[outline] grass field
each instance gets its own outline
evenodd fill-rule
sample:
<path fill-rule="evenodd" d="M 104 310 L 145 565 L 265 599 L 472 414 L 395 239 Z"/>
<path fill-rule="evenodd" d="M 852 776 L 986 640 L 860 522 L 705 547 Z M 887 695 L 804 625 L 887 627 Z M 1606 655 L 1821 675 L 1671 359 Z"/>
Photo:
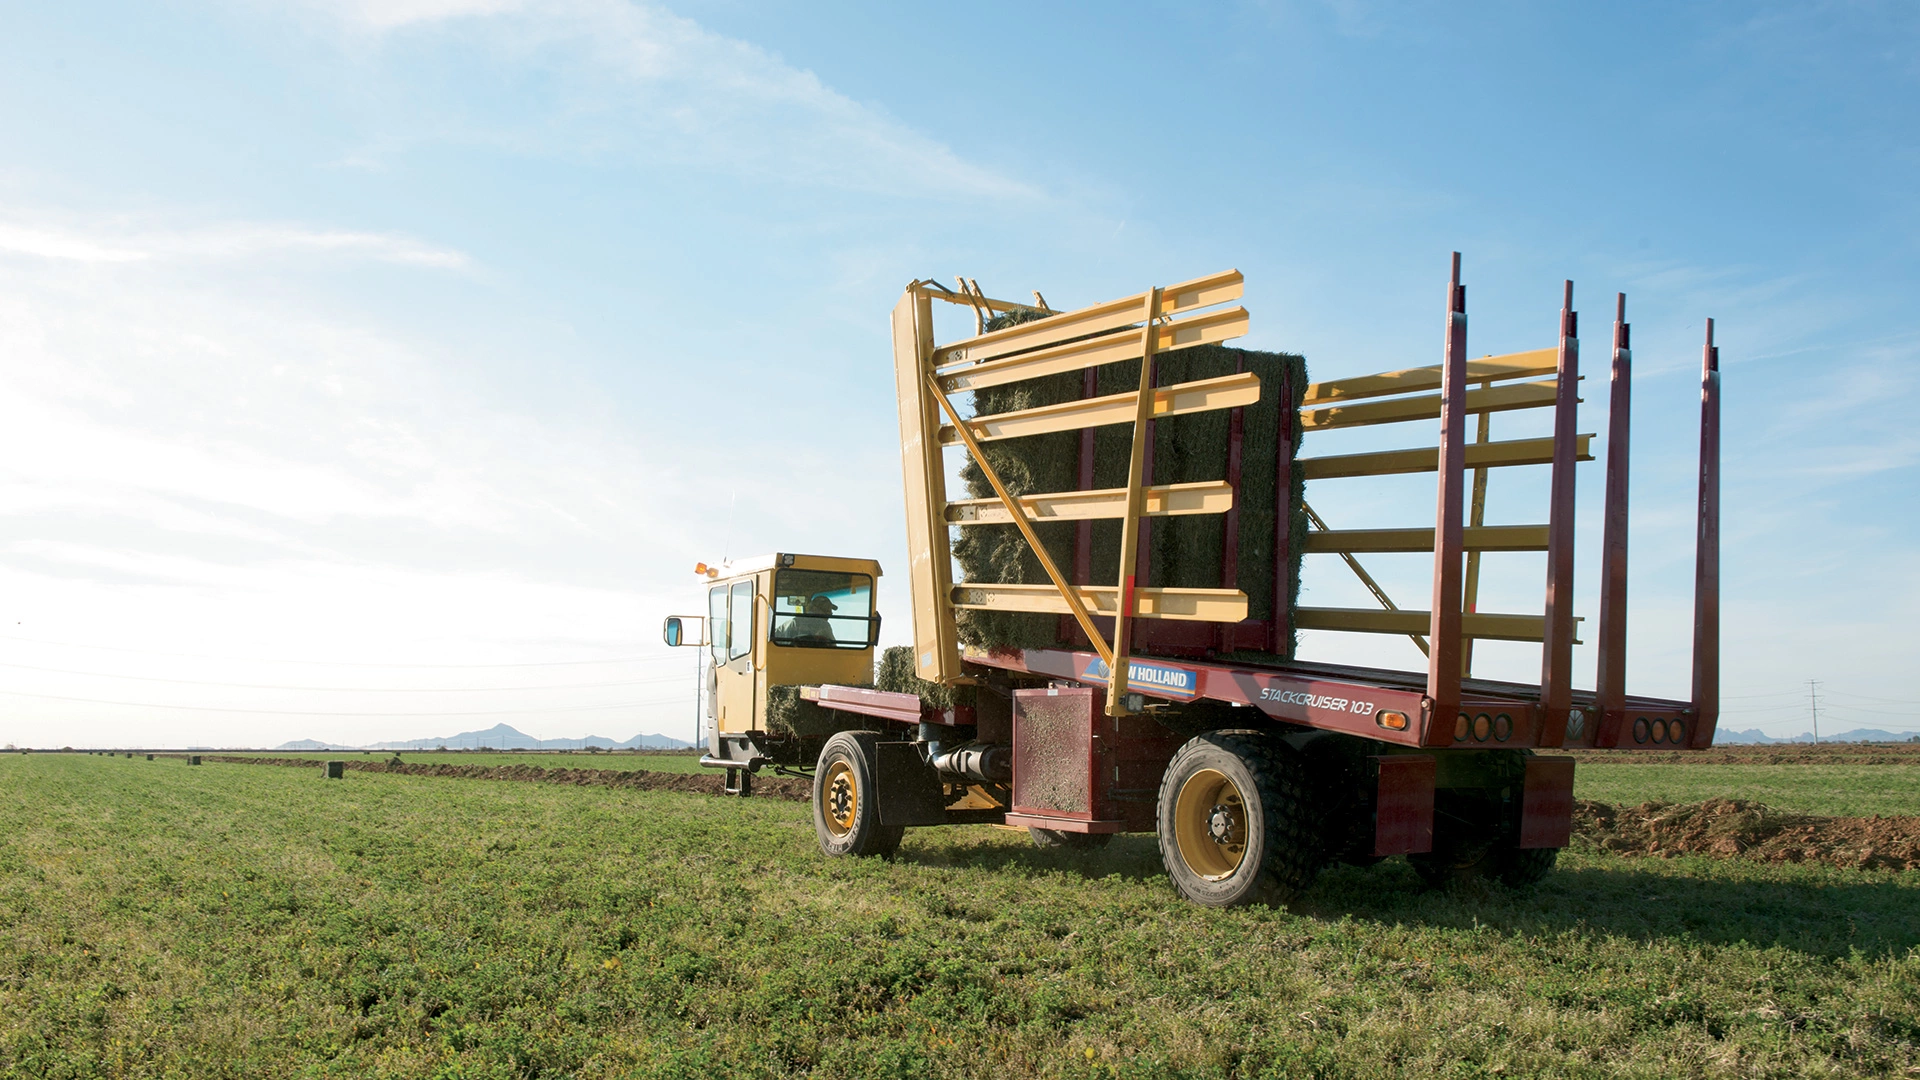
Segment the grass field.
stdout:
<path fill-rule="evenodd" d="M 1717 797 L 1756 800 L 1784 810 L 1835 816 L 1920 815 L 1920 754 L 1896 764 L 1860 765 L 1630 764 L 1582 762 L 1576 766 L 1576 797 L 1628 805 L 1657 800 L 1672 803 L 1698 802 Z"/>
<path fill-rule="evenodd" d="M 1658 760 L 1644 764 L 1582 761 L 1576 769 L 1576 797 L 1630 805 L 1649 801 L 1696 802 L 1715 797 L 1751 799 L 1791 811 L 1832 815 L 1920 815 L 1920 749 L 1887 751 L 1894 764 L 1801 764 L 1778 766 L 1755 764 L 1675 764 Z M 404 762 L 483 766 L 532 765 L 549 768 L 624 769 L 717 774 L 698 765 L 699 753 L 556 753 L 402 752 Z M 311 758 L 316 764 L 327 759 L 385 761 L 392 752 L 337 752 L 277 753 L 262 756 Z"/>
<path fill-rule="evenodd" d="M 1204 911 L 1174 897 L 1149 837 L 1125 837 L 1096 855 L 1034 850 L 1020 834 L 984 828 L 913 831 L 895 863 L 822 860 L 802 804 L 598 788 L 366 774 L 328 783 L 303 769 L 39 755 L 0 757 L 0 1074 L 28 1076 L 1187 1076 L 1755 1076 L 1920 1075 L 1920 875 L 1696 859 L 1630 860 L 1576 849 L 1538 891 L 1423 892 L 1404 864 L 1333 872 L 1290 910 Z"/>

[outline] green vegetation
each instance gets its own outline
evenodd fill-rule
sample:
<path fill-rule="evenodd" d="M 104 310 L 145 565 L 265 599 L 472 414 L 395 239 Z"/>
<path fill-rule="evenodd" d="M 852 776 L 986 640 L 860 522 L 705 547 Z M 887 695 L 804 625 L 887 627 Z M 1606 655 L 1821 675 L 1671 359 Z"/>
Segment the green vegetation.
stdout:
<path fill-rule="evenodd" d="M 1098 854 L 1033 849 L 1022 834 L 986 828 L 910 831 L 898 862 L 821 859 L 803 805 L 609 789 L 354 773 L 333 783 L 300 769 L 42 755 L 0 757 L 0 1074 L 11 1076 L 502 1076 L 1680 1076 L 1913 1075 L 1920 1057 L 1920 875 L 1698 859 L 1634 860 L 1575 850 L 1537 892 L 1423 892 L 1404 863 L 1332 872 L 1292 910 L 1193 908 L 1172 895 L 1150 837 L 1123 837 Z"/>
<path fill-rule="evenodd" d="M 584 751 L 557 752 L 405 751 L 374 751 L 363 753 L 355 751 L 275 752 L 241 755 L 231 755 L 216 751 L 203 752 L 208 756 L 241 756 L 312 759 L 317 769 L 322 762 L 331 760 L 386 762 L 397 753 L 403 762 L 415 764 L 441 764 L 482 767 L 521 765 L 558 769 L 633 769 L 686 773 L 715 772 L 699 766 L 700 751 L 672 752 L 607 752 L 591 753 Z"/>
<path fill-rule="evenodd" d="M 1626 805 L 1654 801 L 1690 803 L 1717 797 L 1746 799 L 1797 812 L 1837 816 L 1920 815 L 1920 754 L 1893 764 L 1855 765 L 1690 764 L 1661 763 L 1623 764 L 1581 761 L 1576 768 L 1576 797 Z"/>

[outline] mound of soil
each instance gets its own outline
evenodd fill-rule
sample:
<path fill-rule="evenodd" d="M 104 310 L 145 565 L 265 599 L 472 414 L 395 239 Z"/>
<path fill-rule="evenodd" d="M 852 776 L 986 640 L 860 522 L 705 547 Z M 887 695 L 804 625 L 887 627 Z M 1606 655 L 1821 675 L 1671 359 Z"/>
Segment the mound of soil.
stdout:
<path fill-rule="evenodd" d="M 351 771 L 471 779 L 553 783 L 723 795 L 724 779 L 719 772 L 695 774 L 628 769 L 552 768 L 522 764 L 489 767 L 438 763 L 391 763 L 345 760 L 345 768 Z M 812 791 L 806 780 L 774 776 L 755 776 L 753 790 L 755 795 L 807 802 Z M 208 761 L 310 768 L 323 765 L 322 759 L 233 756 L 212 756 Z"/>
<path fill-rule="evenodd" d="M 1815 862 L 1860 869 L 1920 869 L 1920 817 L 1854 818 L 1793 814 L 1745 800 L 1711 799 L 1702 803 L 1680 805 L 1651 802 L 1629 807 L 1576 799 L 1574 823 L 1575 835 L 1603 849 L 1627 856 L 1671 857 L 1680 853 L 1775 862 Z"/>

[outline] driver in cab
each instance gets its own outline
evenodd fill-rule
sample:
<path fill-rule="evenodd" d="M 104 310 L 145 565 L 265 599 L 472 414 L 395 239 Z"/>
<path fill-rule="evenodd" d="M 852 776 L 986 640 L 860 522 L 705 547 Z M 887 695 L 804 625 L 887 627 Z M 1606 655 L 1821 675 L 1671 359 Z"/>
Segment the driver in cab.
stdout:
<path fill-rule="evenodd" d="M 836 641 L 829 618 L 837 608 L 827 596 L 817 594 L 808 601 L 804 613 L 789 620 L 782 635 L 786 644 L 819 645 L 834 645 Z"/>

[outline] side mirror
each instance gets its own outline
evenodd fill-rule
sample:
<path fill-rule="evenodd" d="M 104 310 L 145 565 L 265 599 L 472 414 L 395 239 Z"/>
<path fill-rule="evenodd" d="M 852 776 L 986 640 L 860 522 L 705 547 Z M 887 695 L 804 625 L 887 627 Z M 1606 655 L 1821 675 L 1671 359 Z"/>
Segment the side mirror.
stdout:
<path fill-rule="evenodd" d="M 663 624 L 663 641 L 670 647 L 695 646 L 704 645 L 704 618 L 696 616 L 671 616 L 666 618 Z"/>
<path fill-rule="evenodd" d="M 867 644 L 869 648 L 876 647 L 880 638 L 881 624 L 881 614 L 875 613 L 870 618 L 869 638 Z"/>

